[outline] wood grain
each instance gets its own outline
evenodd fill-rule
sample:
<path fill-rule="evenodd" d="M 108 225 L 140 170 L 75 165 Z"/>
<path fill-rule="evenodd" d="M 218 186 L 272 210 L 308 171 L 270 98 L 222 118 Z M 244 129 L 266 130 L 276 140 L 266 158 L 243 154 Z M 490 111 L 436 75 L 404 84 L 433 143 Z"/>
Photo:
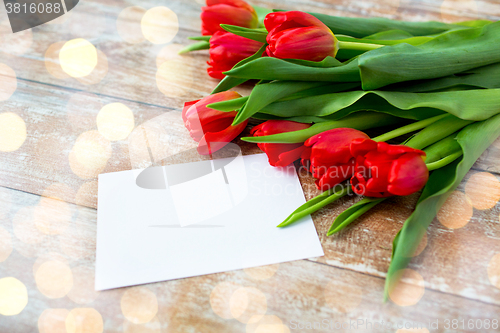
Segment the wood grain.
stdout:
<path fill-rule="evenodd" d="M 382 305 L 383 282 L 389 263 L 393 238 L 413 209 L 417 196 L 391 199 L 366 214 L 337 236 L 326 237 L 326 231 L 334 218 L 357 199 L 347 198 L 331 205 L 312 215 L 325 253 L 324 257 L 281 264 L 269 279 L 256 280 L 250 272 L 237 271 L 147 285 L 142 287 L 152 292 L 158 303 L 158 311 L 148 326 L 134 325 L 124 316 L 121 305 L 125 293 L 135 288 L 123 288 L 99 293 L 95 300 L 80 304 L 75 301 L 95 298 L 91 284 L 73 288 L 66 296 L 52 299 L 43 294 L 43 277 L 36 278 L 36 270 L 46 261 L 58 261 L 70 268 L 76 282 L 80 271 L 92 272 L 94 268 L 97 190 L 96 174 L 132 169 L 153 164 L 183 163 L 201 159 L 180 118 L 180 109 L 185 101 L 197 99 L 210 93 L 218 82 L 205 75 L 207 51 L 176 57 L 175 52 L 188 42 L 185 37 L 199 34 L 201 1 L 171 1 L 165 4 L 150 0 L 142 1 L 140 5 L 146 9 L 166 5 L 178 15 L 180 30 L 170 44 L 156 45 L 144 40 L 136 44 L 127 43 L 118 33 L 116 22 L 122 10 L 138 3 L 118 0 L 105 1 L 87 0 L 80 3 L 64 23 L 44 25 L 33 29 L 32 34 L 12 35 L 0 29 L 0 61 L 15 70 L 17 78 L 17 90 L 11 98 L 0 102 L 0 112 L 14 112 L 26 122 L 28 139 L 14 152 L 0 152 L 0 224 L 14 249 L 0 265 L 0 277 L 17 277 L 28 289 L 29 303 L 18 316 L 0 316 L 0 331 L 23 332 L 44 331 L 42 311 L 49 309 L 93 308 L 102 316 L 105 332 L 159 331 L 168 332 L 254 332 L 257 327 L 219 316 L 220 310 L 231 318 L 227 298 L 220 309 L 210 303 L 210 297 L 222 283 L 254 292 L 256 297 L 244 317 L 264 306 L 257 301 L 264 294 L 267 316 L 275 316 L 291 330 L 293 321 L 300 322 L 344 321 L 364 319 L 394 323 L 440 321 L 438 332 L 446 332 L 443 319 L 496 318 L 500 304 L 500 292 L 488 274 L 489 261 L 500 252 L 499 203 L 487 209 L 472 209 L 472 216 L 464 227 L 450 230 L 436 218 L 427 232 L 427 244 L 408 267 L 423 279 L 407 279 L 410 300 L 413 292 L 419 292 L 422 281 L 426 291 L 416 305 L 400 306 L 406 300 L 399 298 Z M 346 16 L 376 16 L 416 21 L 431 20 L 455 21 L 480 18 L 496 20 L 500 17 L 500 9 L 495 1 L 405 0 L 366 1 L 328 0 L 318 1 L 298 0 L 293 2 L 277 1 L 254 1 L 257 6 L 296 9 Z M 106 57 L 108 66 L 90 78 L 77 80 L 52 67 L 47 68 L 45 55 L 50 46 L 75 38 L 84 38 L 92 42 Z M 110 142 L 99 133 L 96 119 L 102 106 L 120 102 L 132 111 L 135 129 L 126 139 Z M 468 193 L 467 181 L 477 173 L 488 172 L 499 179 L 500 144 L 498 140 L 479 159 L 457 191 Z M 169 69 L 172 73 L 161 92 L 156 81 L 159 66 L 170 61 L 173 65 Z M 310 175 L 300 175 L 307 200 L 318 194 Z M 443 213 L 451 224 L 463 217 L 452 215 L 464 207 L 452 207 Z M 244 154 L 258 153 L 258 147 L 236 139 Z M 496 190 L 494 182 L 478 188 L 488 200 Z M 98 151 L 89 160 L 86 143 Z M 9 246 L 0 242 L 0 260 Z M 144 298 L 138 298 L 136 311 L 141 312 Z M 243 94 L 249 94 L 250 86 L 237 89 Z M 128 24 L 140 29 L 136 21 L 129 19 Z M 398 328 L 391 328 L 383 331 L 396 332 Z M 332 331 L 321 327 L 315 331 Z"/>

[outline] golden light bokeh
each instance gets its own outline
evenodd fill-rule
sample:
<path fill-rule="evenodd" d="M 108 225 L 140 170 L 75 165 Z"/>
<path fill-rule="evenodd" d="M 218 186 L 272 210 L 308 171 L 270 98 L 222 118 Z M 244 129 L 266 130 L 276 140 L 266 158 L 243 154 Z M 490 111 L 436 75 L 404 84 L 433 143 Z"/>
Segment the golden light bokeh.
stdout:
<path fill-rule="evenodd" d="M 126 139 L 130 133 L 131 133 L 135 126 L 134 115 L 130 109 L 125 105 L 121 103 L 112 103 L 104 106 L 99 112 L 96 119 L 97 126 L 100 134 L 110 141 L 116 141 Z"/>
<path fill-rule="evenodd" d="M 492 209 L 500 199 L 500 182 L 495 175 L 488 172 L 476 172 L 467 181 L 465 188 L 465 192 L 473 207 L 480 210 Z"/>
<path fill-rule="evenodd" d="M 177 16 L 173 11 L 166 7 L 162 6 L 163 7 L 155 7 L 148 10 L 143 16 L 141 20 L 141 29 L 144 36 L 147 40 L 154 44 L 164 44 L 169 42 L 177 35 L 179 28 L 179 24 Z"/>
<path fill-rule="evenodd" d="M 85 76 L 81 77 L 75 77 L 79 82 L 86 85 L 94 85 L 100 83 L 104 79 L 108 72 L 109 68 L 108 59 L 105 53 L 97 49 L 97 63 L 96 67 L 92 71 L 92 72 Z"/>
<path fill-rule="evenodd" d="M 65 297 L 73 286 L 73 275 L 69 266 L 61 261 L 51 260 L 40 265 L 35 274 L 35 280 L 38 290 L 47 297 L 52 299 Z"/>
<path fill-rule="evenodd" d="M 493 256 L 488 265 L 487 271 L 489 280 L 492 285 L 499 289 L 500 289 L 500 253 L 499 253 L 494 256 Z"/>
<path fill-rule="evenodd" d="M 477 2 L 474 0 L 444 0 L 441 5 L 441 18 L 443 22 L 450 23 L 455 23 L 460 21 L 464 21 L 464 17 L 468 17 L 468 20 L 473 20 L 478 18 L 478 13 Z"/>
<path fill-rule="evenodd" d="M 247 275 L 256 280 L 265 280 L 271 278 L 277 271 L 279 267 L 279 264 L 271 264 L 273 265 L 262 266 L 249 268 L 245 268 L 244 270 Z"/>
<path fill-rule="evenodd" d="M 156 76 L 156 81 L 158 89 L 165 95 L 169 97 L 180 97 L 184 95 L 189 91 L 193 84 L 193 66 L 190 64 L 191 58 L 178 56 L 179 57 L 173 57 L 169 60 L 163 62 L 158 68 Z M 166 46 L 167 51 L 162 50 L 162 57 L 166 57 L 171 50 L 177 48 L 172 45 Z"/>
<path fill-rule="evenodd" d="M 126 8 L 121 11 L 117 19 L 116 25 L 118 33 L 122 39 L 129 43 L 134 44 L 140 43 L 146 40 L 142 32 L 141 21 L 146 11 L 144 8 L 137 6 L 132 6 Z"/>
<path fill-rule="evenodd" d="M 94 45 L 88 41 L 82 38 L 78 38 L 66 42 L 59 52 L 59 56 L 60 64 L 64 72 L 75 78 L 87 76 L 92 72 L 97 65 L 98 61 L 97 51 Z"/>
<path fill-rule="evenodd" d="M 12 29 L 9 20 L 5 20 L 0 23 L 0 45 L 2 45 L 2 52 L 10 54 L 17 56 L 21 55 L 29 51 L 33 43 L 33 36 L 32 29 L 27 29 L 16 33 L 12 33 Z"/>
<path fill-rule="evenodd" d="M 41 242 L 46 236 L 36 227 L 34 217 L 33 219 L 35 207 L 30 206 L 24 207 L 18 210 L 14 217 L 12 221 L 14 235 L 20 240 L 24 243 L 29 244 L 37 244 Z"/>
<path fill-rule="evenodd" d="M 13 248 L 12 245 L 12 241 L 10 233 L 2 227 L 0 225 L 0 263 L 5 261 L 9 257 L 12 252 Z"/>
<path fill-rule="evenodd" d="M 437 214 L 437 218 L 441 224 L 448 228 L 452 229 L 456 229 L 464 227 L 471 219 L 473 215 L 473 208 L 467 199 L 466 195 L 460 191 L 453 191 L 450 195 L 445 202 Z"/>
<path fill-rule="evenodd" d="M 250 323 L 254 323 L 260 320 L 264 316 L 267 311 L 267 301 L 266 297 L 259 289 L 252 287 L 240 287 L 231 295 L 229 303 L 231 315 L 239 321 L 246 324 Z"/>
<path fill-rule="evenodd" d="M 7 316 L 13 316 L 18 314 L 25 308 L 28 303 L 28 294 L 26 286 L 22 282 L 17 279 L 13 277 L 5 277 L 0 279 L 0 315 Z"/>
<path fill-rule="evenodd" d="M 67 118 L 70 123 L 73 130 L 77 131 L 94 129 L 96 126 L 96 116 L 103 106 L 98 96 L 94 94 L 85 92 L 79 92 L 72 95 L 69 100 L 66 107 L 67 113 Z"/>
<path fill-rule="evenodd" d="M 219 316 L 224 319 L 231 319 L 234 317 L 231 313 L 230 304 L 231 295 L 242 286 L 233 282 L 226 281 L 218 284 L 214 287 L 210 295 L 210 304 L 213 312 Z"/>
<path fill-rule="evenodd" d="M 26 139 L 27 135 L 26 129 L 26 125 L 24 121 L 21 117 L 14 113 L 10 112 L 4 112 L 0 114 L 0 152 L 10 152 L 14 151 L 18 149 L 22 146 Z M 0 88 L 0 97 L 1 95 L 1 86 Z M 0 82 L 0 86 L 2 85 Z M 1 72 L 1 65 L 0 70 Z"/>
<path fill-rule="evenodd" d="M 175 43 L 173 43 L 163 47 L 157 55 L 156 60 L 156 65 L 158 69 L 163 63 L 176 59 L 182 60 L 187 58 L 190 59 L 193 57 L 188 53 L 186 54 L 178 54 L 179 51 L 184 48 L 184 45 L 179 44 Z"/>
<path fill-rule="evenodd" d="M 424 281 L 423 277 L 416 271 L 411 269 L 406 268 L 402 270 L 400 277 L 395 287 L 390 291 L 389 296 L 392 301 L 396 304 L 403 307 L 410 306 L 417 304 L 420 300 L 424 294 L 425 290 Z"/>
<path fill-rule="evenodd" d="M 93 308 L 78 308 L 71 310 L 66 319 L 65 324 L 67 333 L 102 333 L 104 329 L 104 325 L 103 320 L 101 315 L 98 311 Z"/>
<path fill-rule="evenodd" d="M 79 177 L 83 179 L 92 179 L 97 177 L 105 168 L 112 153 L 111 143 L 97 131 L 89 131 L 81 134 L 76 141 L 69 155 L 70 166 L 73 172 Z"/>
<path fill-rule="evenodd" d="M 156 315 L 158 311 L 158 302 L 155 294 L 146 287 L 139 286 L 137 287 L 128 288 L 121 298 L 121 310 L 126 319 L 135 324 L 143 324 L 152 320 Z"/>
<path fill-rule="evenodd" d="M 352 311 L 358 307 L 362 300 L 363 296 L 362 290 L 359 286 L 353 285 L 346 285 L 336 280 L 331 280 L 326 286 L 324 292 L 325 301 L 328 306 L 338 313 L 347 313 Z"/>
<path fill-rule="evenodd" d="M 45 66 L 47 70 L 50 74 L 56 78 L 61 79 L 67 79 L 71 77 L 66 73 L 62 69 L 59 57 L 61 49 L 66 43 L 62 41 L 51 44 L 45 53 L 44 60 Z"/>
<path fill-rule="evenodd" d="M 93 181 L 89 182 L 83 183 L 76 194 L 75 203 L 82 206 L 91 207 L 97 207 L 97 202 L 98 182 L 97 181 Z"/>
<path fill-rule="evenodd" d="M 39 203 L 34 209 L 33 216 L 36 227 L 43 233 L 49 235 L 54 235 L 63 233 L 69 225 L 71 221 L 72 213 L 71 208 L 68 203 L 57 199 L 42 197 Z"/>
<path fill-rule="evenodd" d="M 275 315 L 265 315 L 263 316 L 256 316 L 255 318 L 251 318 L 249 322 L 246 326 L 246 333 L 289 333 L 290 329 L 285 325 L 283 323 L 281 319 Z"/>
<path fill-rule="evenodd" d="M 71 269 L 73 274 L 73 287 L 69 292 L 67 296 L 74 302 L 78 304 L 87 304 L 93 302 L 99 296 L 100 292 L 95 290 L 94 281 L 95 283 L 95 270 L 90 267 L 81 265 L 81 266 L 74 267 Z"/>
<path fill-rule="evenodd" d="M 67 333 L 66 328 L 66 319 L 70 311 L 66 309 L 47 309 L 43 311 L 38 320 L 38 325 L 39 333 Z"/>
<path fill-rule="evenodd" d="M 33 276 L 36 276 L 36 273 L 42 264 L 49 261 L 57 261 L 62 263 L 66 265 L 68 264 L 68 261 L 66 257 L 62 253 L 53 251 L 51 252 L 46 252 L 39 255 L 35 261 L 33 265 Z"/>
<path fill-rule="evenodd" d="M 152 320 L 144 324 L 135 324 L 127 320 L 124 320 L 123 325 L 123 332 L 126 333 L 158 333 L 162 332 L 161 328 L 161 324 L 158 318 L 155 316 Z"/>

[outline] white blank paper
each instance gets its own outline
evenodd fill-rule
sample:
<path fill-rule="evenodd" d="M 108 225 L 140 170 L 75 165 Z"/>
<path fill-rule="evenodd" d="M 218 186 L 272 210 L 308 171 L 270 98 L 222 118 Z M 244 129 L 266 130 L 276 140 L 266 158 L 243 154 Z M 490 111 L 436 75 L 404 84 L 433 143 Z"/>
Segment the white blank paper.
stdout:
<path fill-rule="evenodd" d="M 153 168 L 147 171 L 133 170 L 99 175 L 96 275 L 95 290 L 100 290 L 188 277 L 321 256 L 323 252 L 312 219 L 308 217 L 292 226 L 282 229 L 275 227 L 305 201 L 297 175 L 293 168 L 275 168 L 269 165 L 265 153 L 224 160 L 207 161 Z M 142 172 L 151 174 L 146 182 L 139 182 L 137 177 Z M 147 184 L 145 189 L 136 184 Z"/>

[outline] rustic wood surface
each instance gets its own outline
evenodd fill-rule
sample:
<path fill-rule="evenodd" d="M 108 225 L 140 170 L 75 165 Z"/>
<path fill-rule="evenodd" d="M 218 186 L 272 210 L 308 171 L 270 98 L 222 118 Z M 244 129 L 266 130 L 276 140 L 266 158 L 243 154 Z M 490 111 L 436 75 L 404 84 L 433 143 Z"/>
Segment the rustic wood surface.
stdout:
<path fill-rule="evenodd" d="M 382 302 L 384 279 L 389 265 L 393 238 L 413 209 L 417 196 L 391 199 L 364 215 L 351 226 L 336 236 L 326 238 L 326 232 L 333 218 L 354 202 L 355 198 L 346 198 L 314 214 L 313 218 L 325 253 L 323 257 L 263 267 L 99 292 L 93 290 L 96 230 L 97 174 L 143 167 L 151 164 L 188 162 L 200 159 L 180 117 L 180 108 L 185 101 L 197 99 L 209 94 L 218 82 L 205 74 L 207 51 L 180 56 L 175 53 L 188 42 L 185 37 L 199 34 L 201 0 L 159 2 L 151 0 L 140 1 L 141 8 L 128 8 L 139 4 L 129 0 L 84 0 L 67 15 L 53 22 L 16 35 L 10 33 L 4 8 L 0 11 L 0 126 L 6 121 L 16 129 L 10 141 L 23 143 L 13 149 L 5 149 L 0 140 L 0 332 L 219 332 L 289 332 L 293 331 L 404 332 L 401 325 L 413 323 L 427 325 L 438 322 L 439 326 L 412 332 L 499 331 L 493 327 L 477 329 L 446 328 L 446 320 L 482 320 L 500 320 L 500 204 L 500 141 L 495 142 L 482 156 L 431 225 L 401 284 L 386 304 Z M 497 1 L 451 0 L 335 0 L 286 2 L 277 0 L 252 2 L 262 7 L 296 9 L 348 16 L 376 16 L 417 21 L 442 20 L 449 22 L 480 18 L 496 20 L 500 17 L 500 6 Z M 76 79 L 64 73 L 58 60 L 58 53 L 65 41 L 83 37 L 99 50 L 98 66 L 87 77 Z M 141 34 L 141 19 L 146 11 L 159 6 L 167 6 L 177 15 L 179 28 L 170 41 L 154 44 Z M 132 111 L 134 121 L 123 130 L 122 119 L 106 118 L 98 125 L 97 117 L 103 106 L 119 102 Z M 318 194 L 311 177 L 302 174 L 301 181 L 307 200 Z M 246 155 L 260 152 L 256 146 L 236 140 Z M 27 289 L 27 305 L 21 292 L 7 283 L 14 278 Z M 125 137 L 110 141 L 109 126 L 115 124 Z M 5 70 L 5 64 L 15 72 L 15 79 Z M 18 115 L 20 120 L 2 117 L 11 113 Z M 309 323 L 322 324 L 311 328 L 298 328 Z M 244 95 L 251 88 L 243 86 L 237 89 Z M 16 91 L 9 97 L 8 89 Z"/>

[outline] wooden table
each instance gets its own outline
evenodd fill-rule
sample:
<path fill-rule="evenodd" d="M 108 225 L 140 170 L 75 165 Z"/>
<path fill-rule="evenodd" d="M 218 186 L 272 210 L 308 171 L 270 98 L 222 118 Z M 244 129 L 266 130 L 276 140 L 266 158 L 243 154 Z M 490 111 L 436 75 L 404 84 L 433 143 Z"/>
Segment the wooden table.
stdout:
<path fill-rule="evenodd" d="M 333 237 L 324 235 L 333 218 L 352 203 L 353 198 L 337 202 L 314 214 L 313 218 L 325 253 L 324 257 L 263 267 L 99 292 L 93 290 L 96 229 L 97 174 L 147 166 L 151 154 L 154 163 L 182 151 L 174 163 L 193 161 L 201 158 L 191 150 L 196 146 L 183 126 L 180 115 L 183 102 L 206 96 L 218 84 L 205 73 L 207 52 L 178 56 L 175 52 L 188 43 L 186 36 L 199 35 L 201 0 L 141 1 L 142 8 L 129 8 L 138 3 L 130 0 L 84 0 L 67 15 L 51 23 L 12 36 L 2 8 L 0 31 L 0 129 L 11 128 L 7 140 L 0 141 L 0 332 L 128 332 L 303 332 L 352 331 L 403 332 L 404 325 L 440 324 L 417 332 L 497 331 L 490 321 L 500 319 L 500 206 L 497 202 L 500 197 L 500 140 L 491 146 L 482 156 L 432 224 L 418 254 L 411 263 L 401 284 L 386 304 L 382 302 L 384 279 L 389 265 L 393 238 L 413 209 L 417 196 L 392 199 L 366 214 L 345 231 Z M 500 6 L 496 0 L 364 0 L 282 1 L 255 1 L 260 6 L 306 10 L 348 16 L 377 16 L 418 21 L 429 19 L 451 21 L 480 18 L 500 19 Z M 65 41 L 83 37 L 98 49 L 98 66 L 86 77 L 76 79 L 62 71 L 58 55 Z M 300 178 L 307 200 L 318 194 L 309 175 Z M 155 33 L 150 24 L 142 35 L 140 21 L 170 23 Z M 258 147 L 238 141 L 246 154 L 257 153 Z M 484 327 L 467 330 L 470 319 Z M 162 133 L 156 125 L 159 121 L 168 127 Z M 151 9 L 158 6 L 168 6 L 176 15 L 164 9 Z M 122 103 L 112 105 L 107 113 L 100 110 L 111 103 Z M 248 94 L 248 86 L 238 90 Z M 458 319 L 458 330 L 451 325 Z"/>

